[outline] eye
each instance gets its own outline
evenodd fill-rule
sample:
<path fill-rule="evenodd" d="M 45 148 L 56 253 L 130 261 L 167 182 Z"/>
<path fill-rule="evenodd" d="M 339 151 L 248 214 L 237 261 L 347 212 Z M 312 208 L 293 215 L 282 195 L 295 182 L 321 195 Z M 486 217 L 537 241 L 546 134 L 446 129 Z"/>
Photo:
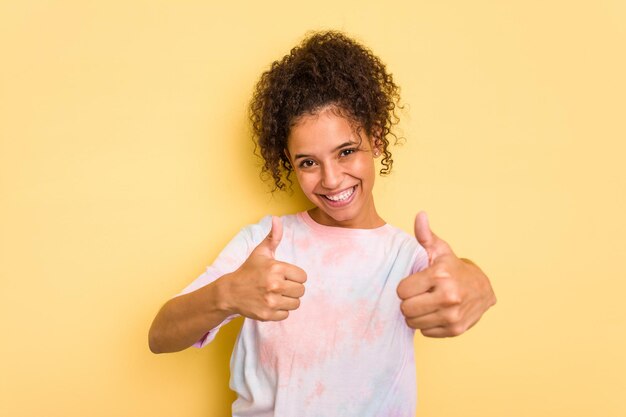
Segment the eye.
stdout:
<path fill-rule="evenodd" d="M 315 163 L 314 161 L 309 159 L 305 159 L 300 162 L 299 165 L 300 168 L 308 168 L 312 167 Z"/>
<path fill-rule="evenodd" d="M 358 150 L 355 148 L 348 148 L 340 151 L 340 156 L 347 156 L 356 152 Z"/>

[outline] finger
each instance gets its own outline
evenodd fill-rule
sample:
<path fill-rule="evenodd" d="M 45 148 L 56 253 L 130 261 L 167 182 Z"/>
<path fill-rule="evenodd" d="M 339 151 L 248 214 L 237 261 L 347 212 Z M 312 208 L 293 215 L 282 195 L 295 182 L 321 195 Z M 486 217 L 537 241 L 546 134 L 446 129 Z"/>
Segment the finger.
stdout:
<path fill-rule="evenodd" d="M 287 280 L 295 282 L 302 284 L 306 282 L 307 278 L 306 272 L 302 269 L 294 265 L 287 263 L 282 263 L 285 267 L 284 271 L 284 275 Z"/>
<path fill-rule="evenodd" d="M 450 332 L 448 328 L 441 326 L 436 326 L 431 328 L 425 329 L 420 329 L 420 330 L 422 334 L 423 335 L 427 337 L 438 338 L 443 338 L 448 337 L 450 336 Z"/>
<path fill-rule="evenodd" d="M 418 317 L 406 319 L 407 324 L 414 329 L 420 329 L 425 336 L 434 337 L 447 337 L 456 336 L 461 334 L 471 327 L 466 320 L 462 320 L 462 312 L 458 309 L 442 309 L 430 314 Z"/>
<path fill-rule="evenodd" d="M 427 269 L 422 271 L 412 274 L 402 280 L 397 287 L 397 293 L 400 299 L 404 300 L 427 292 L 434 287 L 435 283 L 434 277 L 432 275 L 430 270 Z"/>
<path fill-rule="evenodd" d="M 433 314 L 439 310 L 441 306 L 440 304 L 439 295 L 431 292 L 426 292 L 426 293 L 406 299 L 402 301 L 400 307 L 403 314 L 407 319 L 415 319 Z"/>
<path fill-rule="evenodd" d="M 466 327 L 459 325 L 454 326 L 438 326 L 431 328 L 425 329 L 421 329 L 421 332 L 424 336 L 436 338 L 453 337 L 458 336 L 470 329 L 473 326 Z"/>
<path fill-rule="evenodd" d="M 443 327 L 446 325 L 441 318 L 437 312 L 417 317 L 410 317 L 406 318 L 406 322 L 410 327 L 414 329 L 425 330 L 433 329 L 439 327 Z"/>
<path fill-rule="evenodd" d="M 281 300 L 279 303 L 278 309 L 286 311 L 295 310 L 300 306 L 300 301 L 298 298 L 286 297 L 282 296 Z"/>
<path fill-rule="evenodd" d="M 261 320 L 262 321 L 279 321 L 284 320 L 289 316 L 289 312 L 286 310 L 277 310 L 272 312 L 269 316 Z"/>
<path fill-rule="evenodd" d="M 303 296 L 305 292 L 305 287 L 301 283 L 293 282 L 294 281 L 284 280 L 283 287 L 281 293 L 284 296 L 295 298 L 299 298 Z"/>

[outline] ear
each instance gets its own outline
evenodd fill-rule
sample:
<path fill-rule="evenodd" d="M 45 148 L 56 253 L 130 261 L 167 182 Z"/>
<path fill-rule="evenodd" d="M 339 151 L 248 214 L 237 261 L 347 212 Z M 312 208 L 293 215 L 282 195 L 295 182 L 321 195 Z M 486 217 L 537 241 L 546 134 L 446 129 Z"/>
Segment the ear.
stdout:
<path fill-rule="evenodd" d="M 383 143 L 381 139 L 380 140 L 381 129 L 378 127 L 376 127 L 372 129 L 372 134 L 370 138 L 370 144 L 372 151 L 372 153 L 375 158 L 379 157 L 382 153 L 384 148 L 383 147 Z"/>
<path fill-rule="evenodd" d="M 293 162 L 291 158 L 290 154 L 287 148 L 283 148 L 283 152 L 290 164 L 292 168 L 293 166 Z"/>

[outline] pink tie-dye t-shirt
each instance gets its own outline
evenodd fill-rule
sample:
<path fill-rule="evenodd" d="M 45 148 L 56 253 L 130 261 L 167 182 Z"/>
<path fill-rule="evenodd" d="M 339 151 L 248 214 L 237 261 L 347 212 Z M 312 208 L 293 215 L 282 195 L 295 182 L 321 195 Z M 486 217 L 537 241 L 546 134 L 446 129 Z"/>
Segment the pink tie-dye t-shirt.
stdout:
<path fill-rule="evenodd" d="M 291 311 L 287 320 L 276 322 L 262 322 L 245 318 L 232 355 L 230 386 L 238 396 L 232 407 L 233 416 L 301 417 L 358 416 L 413 417 L 417 398 L 413 343 L 414 331 L 407 326 L 400 310 L 400 301 L 395 291 L 401 279 L 428 266 L 427 254 L 414 237 L 388 224 L 375 229 L 353 229 L 323 226 L 315 222 L 305 211 L 294 215 L 283 216 L 283 238 L 276 252 L 276 259 L 299 266 L 307 273 L 306 291 L 297 310 Z M 191 292 L 238 268 L 270 230 L 272 216 L 267 216 L 257 224 L 246 227 L 229 243 L 210 267 L 182 292 Z M 215 337 L 219 327 L 209 332 L 196 346 L 204 346 Z"/>

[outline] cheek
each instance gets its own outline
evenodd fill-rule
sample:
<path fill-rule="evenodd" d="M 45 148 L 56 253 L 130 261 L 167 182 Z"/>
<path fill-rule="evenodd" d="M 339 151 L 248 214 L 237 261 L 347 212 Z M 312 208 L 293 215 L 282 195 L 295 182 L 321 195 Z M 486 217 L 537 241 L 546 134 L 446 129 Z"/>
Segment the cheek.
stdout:
<path fill-rule="evenodd" d="M 300 173 L 296 172 L 296 178 L 301 189 L 305 194 L 311 193 L 315 185 L 315 176 L 310 173 Z"/>
<path fill-rule="evenodd" d="M 354 172 L 360 173 L 358 175 L 364 179 L 369 179 L 375 177 L 375 167 L 374 160 L 370 158 L 364 158 L 354 162 L 353 166 Z"/>

